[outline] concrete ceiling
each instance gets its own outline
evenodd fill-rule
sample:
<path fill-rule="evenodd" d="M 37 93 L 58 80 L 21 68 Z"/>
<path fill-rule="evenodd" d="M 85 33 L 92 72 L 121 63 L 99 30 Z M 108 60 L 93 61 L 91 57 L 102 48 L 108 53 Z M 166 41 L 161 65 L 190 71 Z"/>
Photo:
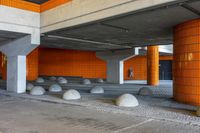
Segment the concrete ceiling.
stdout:
<path fill-rule="evenodd" d="M 42 46 L 46 47 L 59 48 L 69 49 L 88 50 L 96 51 L 105 50 L 110 50 L 131 48 L 137 46 L 143 46 L 155 44 L 163 45 L 164 44 L 172 44 L 173 27 L 178 24 L 188 20 L 195 19 L 200 17 L 200 0 L 191 0 L 187 2 L 189 3 L 183 5 L 179 4 L 170 5 L 152 9 L 145 10 L 140 12 L 133 12 L 98 21 L 72 27 L 49 32 L 44 34 L 41 40 Z"/>
<path fill-rule="evenodd" d="M 37 4 L 42 4 L 50 0 L 24 0 L 30 2 Z"/>
<path fill-rule="evenodd" d="M 0 30 L 0 45 L 2 45 L 6 43 L 14 40 L 18 38 L 20 38 L 26 35 L 27 34 L 13 32 L 3 31 Z"/>

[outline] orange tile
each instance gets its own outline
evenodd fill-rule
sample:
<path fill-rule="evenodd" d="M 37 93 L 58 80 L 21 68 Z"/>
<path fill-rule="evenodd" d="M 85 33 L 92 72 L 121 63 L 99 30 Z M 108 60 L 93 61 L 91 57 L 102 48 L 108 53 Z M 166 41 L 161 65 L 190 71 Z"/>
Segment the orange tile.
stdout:
<path fill-rule="evenodd" d="M 177 101 L 186 103 L 194 105 L 200 105 L 200 44 L 199 46 L 200 36 L 199 32 L 200 30 L 200 19 L 196 19 L 198 20 L 194 20 L 183 23 L 175 27 L 174 32 L 174 60 L 173 67 L 174 65 L 173 72 L 173 79 L 176 79 L 173 81 L 174 87 L 174 97 Z"/>

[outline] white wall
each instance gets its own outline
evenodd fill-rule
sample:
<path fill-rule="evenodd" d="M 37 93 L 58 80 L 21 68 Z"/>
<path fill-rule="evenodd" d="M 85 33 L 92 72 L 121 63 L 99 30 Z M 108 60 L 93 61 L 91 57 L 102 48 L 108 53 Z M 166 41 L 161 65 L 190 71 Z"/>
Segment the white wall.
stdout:
<path fill-rule="evenodd" d="M 5 31 L 17 32 L 31 34 L 32 40 L 32 44 L 40 44 L 40 13 L 33 12 L 20 9 L 9 7 L 1 5 L 0 6 L 0 30 Z"/>

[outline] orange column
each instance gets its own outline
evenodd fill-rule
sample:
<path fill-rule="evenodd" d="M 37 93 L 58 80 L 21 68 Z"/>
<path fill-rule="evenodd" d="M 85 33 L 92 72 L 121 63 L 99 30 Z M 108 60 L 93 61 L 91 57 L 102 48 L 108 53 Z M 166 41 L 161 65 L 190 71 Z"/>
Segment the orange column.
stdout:
<path fill-rule="evenodd" d="M 2 57 L 1 61 L 2 60 L 1 64 L 2 70 L 2 79 L 5 80 L 6 80 L 7 74 L 7 59 L 6 54 L 5 56 L 2 52 L 2 56 L 1 59 Z"/>
<path fill-rule="evenodd" d="M 159 47 L 157 46 L 148 46 L 147 49 L 147 84 L 150 85 L 155 86 L 159 84 Z"/>
<path fill-rule="evenodd" d="M 173 71 L 173 83 L 174 97 L 177 101 L 189 104 L 196 105 L 200 106 L 200 19 L 190 21 L 177 25 L 174 29 L 174 52 Z"/>

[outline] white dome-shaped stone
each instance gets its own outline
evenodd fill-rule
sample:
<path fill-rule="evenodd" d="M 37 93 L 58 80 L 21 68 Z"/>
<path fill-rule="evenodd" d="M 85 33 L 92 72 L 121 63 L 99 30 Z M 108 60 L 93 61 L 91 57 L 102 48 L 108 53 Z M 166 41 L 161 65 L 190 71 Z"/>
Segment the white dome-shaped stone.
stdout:
<path fill-rule="evenodd" d="M 35 86 L 31 83 L 27 83 L 26 90 L 29 91 Z"/>
<path fill-rule="evenodd" d="M 140 89 L 138 93 L 140 95 L 146 96 L 150 96 L 154 93 L 153 92 L 149 87 L 144 87 L 140 88 Z"/>
<path fill-rule="evenodd" d="M 65 84 L 69 82 L 63 77 L 59 77 L 57 80 L 59 84 Z"/>
<path fill-rule="evenodd" d="M 35 81 L 38 83 L 44 83 L 44 79 L 40 77 Z"/>
<path fill-rule="evenodd" d="M 104 82 L 103 79 L 99 78 L 95 80 L 97 81 L 95 82 L 99 83 L 103 83 Z"/>
<path fill-rule="evenodd" d="M 43 87 L 39 86 L 36 86 L 32 88 L 30 92 L 31 95 L 43 95 L 45 93 L 45 89 Z"/>
<path fill-rule="evenodd" d="M 72 89 L 68 90 L 63 94 L 63 99 L 68 100 L 76 100 L 81 98 L 81 97 L 80 93 L 76 90 Z"/>
<path fill-rule="evenodd" d="M 124 94 L 120 96 L 116 99 L 116 104 L 117 106 L 128 107 L 135 107 L 139 105 L 138 100 L 137 101 L 136 97 L 131 94 Z"/>
<path fill-rule="evenodd" d="M 62 87 L 61 86 L 57 84 L 54 84 L 50 86 L 49 89 L 50 92 L 61 92 L 62 91 Z"/>
<path fill-rule="evenodd" d="M 66 79 L 63 77 L 58 77 L 57 80 Z"/>
<path fill-rule="evenodd" d="M 97 86 L 93 87 L 90 91 L 90 93 L 96 94 L 100 94 L 104 93 L 104 89 L 103 88 L 99 86 Z"/>
<path fill-rule="evenodd" d="M 48 78 L 50 79 L 48 80 L 52 81 L 56 81 L 58 79 L 54 76 L 52 76 Z"/>
<path fill-rule="evenodd" d="M 87 84 L 91 84 L 91 81 L 88 79 L 84 79 L 82 83 L 86 85 Z"/>

